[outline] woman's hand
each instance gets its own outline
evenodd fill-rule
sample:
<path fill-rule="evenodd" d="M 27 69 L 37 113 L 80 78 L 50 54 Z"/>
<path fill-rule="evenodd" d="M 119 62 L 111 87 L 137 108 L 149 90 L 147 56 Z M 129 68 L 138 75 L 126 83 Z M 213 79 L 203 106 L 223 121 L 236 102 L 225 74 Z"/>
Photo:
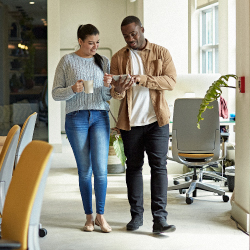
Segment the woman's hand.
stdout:
<path fill-rule="evenodd" d="M 104 81 L 104 85 L 105 87 L 109 87 L 112 81 L 112 75 L 110 74 L 105 73 L 103 80 Z"/>
<path fill-rule="evenodd" d="M 82 92 L 84 88 L 83 82 L 82 78 L 81 80 L 79 80 L 71 87 L 74 93 L 78 93 Z"/>
<path fill-rule="evenodd" d="M 115 88 L 114 87 L 115 92 L 119 93 L 120 94 L 128 89 L 132 86 L 134 82 L 134 78 L 133 77 L 128 81 L 129 76 L 128 74 L 126 78 L 123 82 L 121 75 L 118 81 L 113 81 L 112 84 Z"/>

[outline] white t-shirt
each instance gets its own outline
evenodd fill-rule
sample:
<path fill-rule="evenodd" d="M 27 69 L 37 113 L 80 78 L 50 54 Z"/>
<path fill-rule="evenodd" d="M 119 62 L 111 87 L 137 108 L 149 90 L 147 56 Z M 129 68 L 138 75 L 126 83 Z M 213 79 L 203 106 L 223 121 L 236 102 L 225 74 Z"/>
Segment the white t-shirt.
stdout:
<path fill-rule="evenodd" d="M 134 84 L 132 87 L 132 111 L 130 119 L 130 126 L 142 126 L 150 124 L 155 122 L 157 119 L 152 103 L 150 96 L 149 89 L 145 87 Z M 131 48 L 132 68 L 132 74 L 135 75 L 144 75 L 144 69 L 141 58 L 138 51 L 136 50 L 132 50 Z"/>

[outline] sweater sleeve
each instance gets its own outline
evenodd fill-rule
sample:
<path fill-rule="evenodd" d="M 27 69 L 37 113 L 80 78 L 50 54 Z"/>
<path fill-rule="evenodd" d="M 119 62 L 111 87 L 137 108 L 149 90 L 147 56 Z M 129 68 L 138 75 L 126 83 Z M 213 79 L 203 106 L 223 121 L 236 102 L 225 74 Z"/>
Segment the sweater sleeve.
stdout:
<path fill-rule="evenodd" d="M 111 99 L 112 97 L 110 92 L 111 88 L 111 86 L 109 87 L 103 86 L 102 89 L 102 96 L 104 101 L 107 101 Z M 105 75 L 105 73 L 109 74 L 110 72 L 110 63 L 108 59 L 109 58 L 107 58 L 103 56 L 103 70 Z"/>
<path fill-rule="evenodd" d="M 63 101 L 68 100 L 75 96 L 75 94 L 72 89 L 71 86 L 66 86 L 65 74 L 65 70 L 66 64 L 64 57 L 62 57 L 56 69 L 54 79 L 52 91 L 52 96 L 54 100 L 59 101 Z"/>

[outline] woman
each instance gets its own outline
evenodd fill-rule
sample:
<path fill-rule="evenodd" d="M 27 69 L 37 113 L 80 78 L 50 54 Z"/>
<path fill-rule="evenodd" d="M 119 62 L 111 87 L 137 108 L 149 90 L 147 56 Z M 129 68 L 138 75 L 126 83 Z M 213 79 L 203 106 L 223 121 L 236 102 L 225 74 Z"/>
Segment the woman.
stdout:
<path fill-rule="evenodd" d="M 103 216 L 106 196 L 107 182 L 107 166 L 109 146 L 110 126 L 108 113 L 109 109 L 109 105 L 107 101 L 111 99 L 110 90 L 110 84 L 112 77 L 108 75 L 110 68 L 109 59 L 96 53 L 99 45 L 99 32 L 97 28 L 90 24 L 85 25 L 80 25 L 77 32 L 78 41 L 80 48 L 75 52 L 66 55 L 61 58 L 56 70 L 52 92 L 53 100 L 62 101 L 66 100 L 66 114 L 65 129 L 76 160 L 78 170 L 80 191 L 86 216 L 86 222 L 83 230 L 90 232 L 94 230 L 94 223 L 92 205 L 92 183 L 91 179 L 93 171 L 94 177 L 94 186 L 96 201 L 96 213 L 95 224 L 101 227 L 102 232 L 112 232 L 111 228 Z M 93 80 L 93 93 L 84 93 L 84 81 Z"/>

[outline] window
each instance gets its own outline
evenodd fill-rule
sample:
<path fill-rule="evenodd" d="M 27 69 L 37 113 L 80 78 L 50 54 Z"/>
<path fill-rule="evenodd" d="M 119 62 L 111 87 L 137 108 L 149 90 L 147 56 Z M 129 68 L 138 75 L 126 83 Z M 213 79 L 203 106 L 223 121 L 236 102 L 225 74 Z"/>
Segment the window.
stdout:
<path fill-rule="evenodd" d="M 218 48 L 219 50 L 218 33 L 218 5 L 214 5 L 202 10 L 201 8 L 200 13 L 200 72 L 203 73 L 218 73 L 219 71 L 219 53 Z"/>

